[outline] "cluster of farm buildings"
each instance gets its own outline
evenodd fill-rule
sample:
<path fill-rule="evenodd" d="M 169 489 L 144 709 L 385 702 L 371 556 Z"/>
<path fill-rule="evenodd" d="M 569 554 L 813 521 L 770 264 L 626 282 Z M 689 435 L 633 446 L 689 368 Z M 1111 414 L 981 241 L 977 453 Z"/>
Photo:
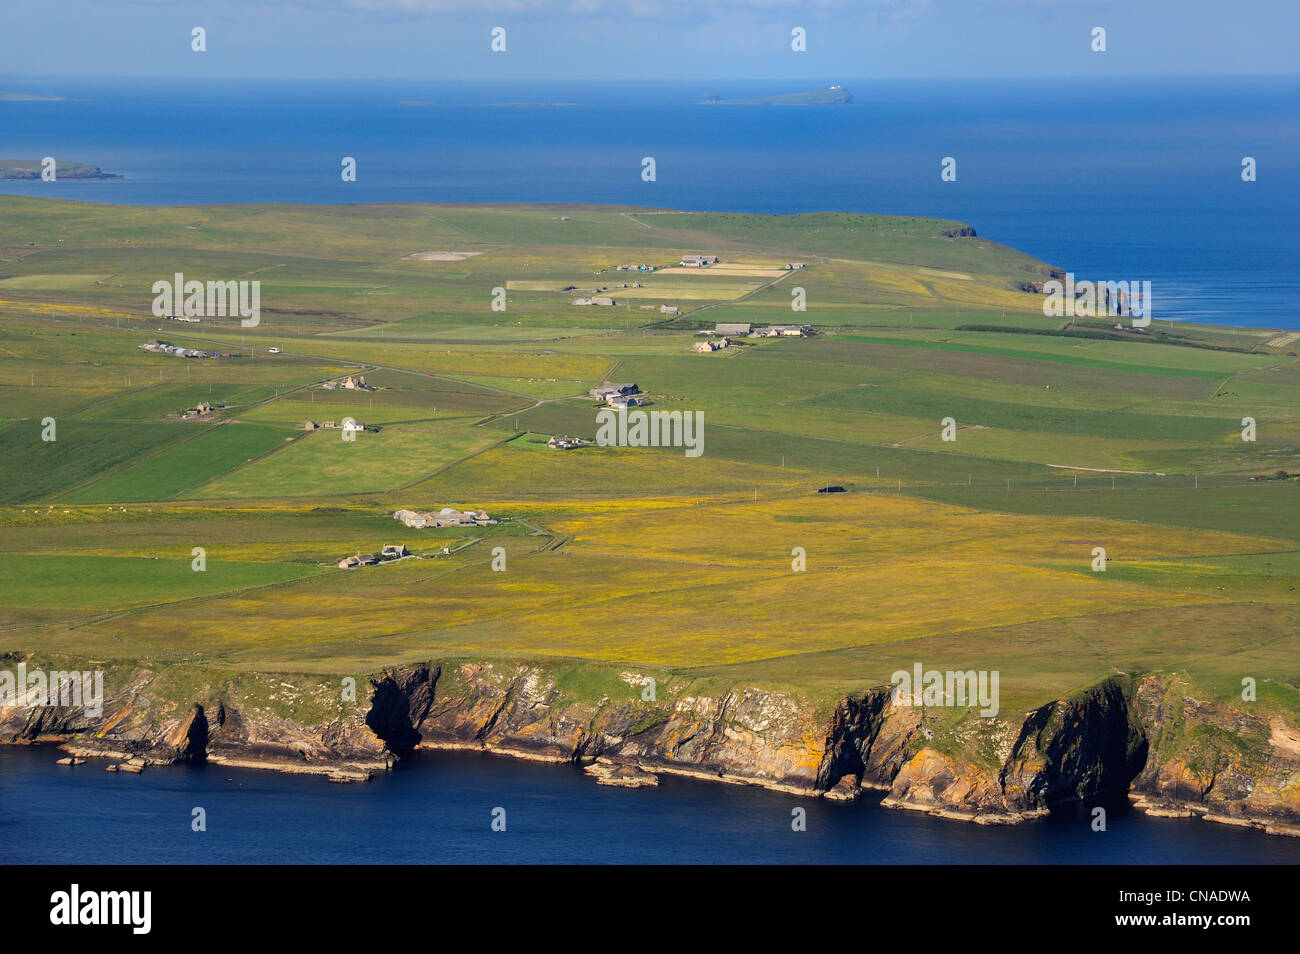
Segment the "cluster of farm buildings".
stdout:
<path fill-rule="evenodd" d="M 367 384 L 364 376 L 359 375 L 357 376 L 348 375 L 342 382 L 336 381 L 326 381 L 321 385 L 323 389 L 337 389 L 362 390 L 369 391 L 378 389 Z"/>
<path fill-rule="evenodd" d="M 640 392 L 638 385 L 634 383 L 615 383 L 607 382 L 590 390 L 588 395 L 609 407 L 620 408 L 633 407 L 643 405 L 647 402 L 646 396 Z"/>
<path fill-rule="evenodd" d="M 683 255 L 678 265 L 685 267 L 697 267 L 701 268 L 720 263 L 718 255 L 697 254 Z M 806 268 L 806 263 L 800 262 L 788 262 L 782 268 L 788 271 L 800 270 Z"/>
<path fill-rule="evenodd" d="M 593 295 L 574 298 L 571 304 L 582 306 L 601 306 L 610 307 L 618 305 L 618 300 L 612 296 L 597 293 L 610 290 L 610 286 L 601 286 L 594 289 Z M 719 256 L 711 254 L 689 254 L 681 256 L 678 267 L 697 268 L 705 268 L 719 263 Z M 638 265 L 621 264 L 615 266 L 616 270 L 623 271 L 655 272 L 660 266 L 643 263 Z M 679 306 L 663 304 L 658 307 L 660 313 L 674 316 L 680 314 Z M 806 268 L 806 264 L 801 262 L 790 262 L 783 266 L 784 270 L 794 271 Z M 625 283 L 618 287 L 626 288 L 630 287 L 637 288 L 643 287 L 638 281 L 629 286 Z M 651 305 L 640 305 L 641 309 L 652 310 L 657 306 Z M 567 286 L 563 291 L 574 291 L 576 286 Z"/>
<path fill-rule="evenodd" d="M 358 553 L 352 556 L 344 558 L 337 563 L 337 567 L 341 569 L 348 569 L 363 566 L 369 566 L 402 558 L 411 554 L 404 544 L 390 544 L 383 547 L 379 555 Z"/>
<path fill-rule="evenodd" d="M 591 445 L 594 442 L 579 438 L 575 438 L 565 435 L 563 436 L 554 436 L 549 439 L 547 443 L 551 449 L 564 450 L 569 450 Z"/>
<path fill-rule="evenodd" d="M 733 345 L 732 337 L 764 338 L 785 337 L 810 337 L 814 332 L 812 325 L 778 325 L 754 328 L 749 323 L 717 323 L 713 330 L 703 330 L 696 333 L 708 339 L 694 343 L 693 350 L 698 353 L 709 353 L 725 349 Z"/>
<path fill-rule="evenodd" d="M 602 405 L 612 408 L 628 408 L 640 406 L 650 403 L 648 397 L 640 391 L 639 386 L 634 383 L 620 383 L 606 382 L 589 390 L 589 395 Z M 570 450 L 592 445 L 593 441 L 564 435 L 551 437 L 547 442 L 549 448 L 557 450 Z"/>
<path fill-rule="evenodd" d="M 749 323 L 716 323 L 714 329 L 697 332 L 698 335 L 707 336 L 707 340 L 696 342 L 693 346 L 693 350 L 698 353 L 709 353 L 725 349 L 733 345 L 732 337 L 764 338 L 785 337 L 810 337 L 814 332 L 812 325 L 778 325 L 754 328 Z"/>
<path fill-rule="evenodd" d="M 417 529 L 428 528 L 483 526 L 494 525 L 499 521 L 491 518 L 482 508 L 476 511 L 458 509 L 451 507 L 444 507 L 437 511 L 418 511 L 406 509 L 397 510 L 392 516 L 408 527 Z"/>
<path fill-rule="evenodd" d="M 808 324 L 792 325 L 775 325 L 755 328 L 750 323 L 716 323 L 714 329 L 701 331 L 697 334 L 760 338 L 783 337 L 811 337 L 814 333 L 814 328 Z"/>
<path fill-rule="evenodd" d="M 217 352 L 186 348 L 168 343 L 160 340 L 152 340 L 139 346 L 143 350 L 153 353 L 166 354 L 188 358 L 215 358 L 229 355 Z"/>
<path fill-rule="evenodd" d="M 187 420 L 195 418 L 205 418 L 211 416 L 214 412 L 215 408 L 212 403 L 205 401 L 201 401 L 197 405 L 187 408 L 179 414 L 180 420 Z"/>
<path fill-rule="evenodd" d="M 437 511 L 420 511 L 401 509 L 393 513 L 393 517 L 412 529 L 497 525 L 498 521 L 492 518 L 483 510 L 462 510 L 452 507 L 444 507 Z M 411 551 L 401 543 L 385 545 L 379 554 L 359 553 L 341 559 L 337 564 L 338 568 L 345 569 L 374 565 L 411 556 Z M 441 551 L 445 554 L 450 553 L 450 547 L 444 546 Z"/>
<path fill-rule="evenodd" d="M 378 427 L 369 427 L 363 422 L 358 422 L 351 418 L 345 418 L 341 423 L 332 420 L 320 422 L 309 420 L 304 423 L 303 430 L 312 431 L 319 429 L 339 429 L 345 432 L 352 433 L 363 432 L 367 430 L 378 432 Z"/>
<path fill-rule="evenodd" d="M 693 346 L 693 350 L 698 353 L 708 353 L 726 348 L 731 346 L 731 339 L 724 337 L 716 340 L 712 339 L 706 341 L 696 342 Z"/>

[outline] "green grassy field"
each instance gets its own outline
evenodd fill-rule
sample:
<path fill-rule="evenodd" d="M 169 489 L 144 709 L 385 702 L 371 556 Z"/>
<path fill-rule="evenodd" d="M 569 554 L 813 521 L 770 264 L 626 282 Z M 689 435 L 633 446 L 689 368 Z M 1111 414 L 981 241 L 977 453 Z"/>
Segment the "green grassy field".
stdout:
<path fill-rule="evenodd" d="M 533 659 L 647 666 L 695 680 L 759 680 L 826 698 L 880 684 L 918 659 L 933 667 L 1000 669 L 1008 706 L 1034 706 L 1120 670 L 1171 669 L 1226 697 L 1244 672 L 1299 685 L 1300 358 L 1268 343 L 1274 331 L 1162 325 L 1144 335 L 1111 335 L 1104 324 L 1065 330 L 1022 285 L 1051 275 L 1050 266 L 984 238 L 952 237 L 953 221 L 824 213 L 782 217 L 598 207 L 401 206 L 136 208 L 0 197 L 0 648 L 241 669 L 325 672 L 436 658 Z M 658 410 L 704 412 L 704 454 L 688 459 L 679 448 L 547 448 L 550 435 L 596 436 L 591 387 L 607 380 L 636 382 Z M 183 326 L 152 317 L 150 285 L 180 270 L 197 279 L 262 280 L 262 323 L 250 329 L 222 316 Z M 696 330 L 727 321 L 813 324 L 812 339 L 742 339 L 721 353 L 695 354 Z M 394 508 L 482 507 L 503 522 L 490 527 L 409 530 L 390 518 Z M 704 250 L 742 274 L 618 272 L 619 263 L 665 265 Z M 339 558 L 403 541 L 418 557 L 392 566 L 338 571 Z M 139 350 L 152 337 L 232 356 L 189 361 Z M 378 427 L 352 440 L 301 425 L 349 416 Z M 617 307 L 573 307 L 570 299 L 605 286 Z M 218 405 L 210 421 L 169 419 L 200 400 Z M 324 388 L 347 374 L 364 374 L 373 391 Z M 790 261 L 809 266 L 774 278 L 742 273 Z M 481 252 L 459 261 L 405 257 L 428 251 Z M 507 571 L 490 569 L 492 547 L 506 548 Z M 208 552 L 207 571 L 190 569 L 192 547 Z M 806 290 L 807 311 L 790 310 L 792 287 Z M 1097 546 L 1110 558 L 1104 573 L 1090 567 Z M 1242 440 L 1244 417 L 1256 420 L 1256 440 Z M 507 289 L 505 311 L 491 308 L 496 287 Z M 56 440 L 42 440 L 45 418 L 57 422 Z M 805 551 L 806 571 L 791 568 L 794 548 Z"/>

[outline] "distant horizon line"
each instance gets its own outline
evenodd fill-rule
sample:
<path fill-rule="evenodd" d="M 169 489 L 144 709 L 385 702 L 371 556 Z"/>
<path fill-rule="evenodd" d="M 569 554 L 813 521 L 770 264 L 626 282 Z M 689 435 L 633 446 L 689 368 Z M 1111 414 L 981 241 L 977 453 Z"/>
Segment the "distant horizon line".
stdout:
<path fill-rule="evenodd" d="M 655 77 L 651 78 L 582 76 L 550 77 L 525 76 L 513 77 L 473 77 L 453 76 L 431 77 L 235 75 L 155 74 L 0 74 L 0 82 L 42 82 L 66 80 L 150 80 L 328 82 L 379 82 L 402 83 L 440 82 L 457 83 L 602 83 L 681 84 L 719 82 L 810 83 L 823 82 L 826 75 L 786 77 L 749 76 Z M 1287 73 L 1140 73 L 1100 75 L 1083 73 L 958 76 L 933 75 L 921 76 L 844 76 L 836 82 L 987 82 L 1065 80 L 1092 80 L 1100 82 L 1113 82 L 1139 80 L 1163 80 L 1300 79 L 1299 71 Z"/>

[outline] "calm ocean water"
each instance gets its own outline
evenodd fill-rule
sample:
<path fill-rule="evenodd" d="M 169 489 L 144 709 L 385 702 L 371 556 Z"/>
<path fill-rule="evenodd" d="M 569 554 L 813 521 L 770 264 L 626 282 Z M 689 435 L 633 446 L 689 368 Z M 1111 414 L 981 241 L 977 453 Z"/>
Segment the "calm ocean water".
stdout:
<path fill-rule="evenodd" d="M 1152 280 L 1157 316 L 1242 325 L 1299 328 L 1300 222 L 1300 77 L 1272 79 L 956 81 L 856 81 L 839 78 L 856 96 L 852 107 L 795 108 L 698 105 L 703 95 L 737 96 L 791 91 L 790 83 L 562 84 L 339 82 L 28 81 L 0 77 L 0 87 L 68 96 L 64 102 L 0 102 L 5 154 L 85 161 L 129 177 L 122 182 L 0 184 L 0 191 L 123 203 L 576 202 L 777 213 L 835 210 L 935 216 L 964 220 L 986 235 L 1094 280 Z M 358 159 L 359 181 L 344 185 L 338 173 L 343 155 Z M 958 160 L 958 181 L 941 183 L 938 164 L 945 155 Z M 1258 181 L 1246 184 L 1240 177 L 1243 156 L 1257 159 Z M 658 182 L 641 182 L 640 159 L 657 159 Z"/>
<path fill-rule="evenodd" d="M 745 787 L 665 777 L 658 788 L 629 790 L 600 787 L 574 767 L 541 765 L 478 753 L 426 753 L 409 766 L 362 785 L 337 785 L 320 779 L 209 766 L 153 768 L 141 775 L 106 773 L 99 759 L 75 768 L 56 766 L 57 749 L 0 747 L 0 836 L 9 863 L 509 863 L 850 863 L 1256 864 L 1295 863 L 1300 857 L 1300 842 L 1198 821 L 1154 819 L 1111 805 L 1106 832 L 1092 832 L 1089 815 L 1083 811 L 1011 828 L 988 828 L 865 804 L 828 803 Z M 190 831 L 195 806 L 206 810 L 207 832 Z M 791 810 L 806 808 L 807 830 L 792 832 Z M 492 811 L 505 808 L 506 832 L 491 831 Z"/>

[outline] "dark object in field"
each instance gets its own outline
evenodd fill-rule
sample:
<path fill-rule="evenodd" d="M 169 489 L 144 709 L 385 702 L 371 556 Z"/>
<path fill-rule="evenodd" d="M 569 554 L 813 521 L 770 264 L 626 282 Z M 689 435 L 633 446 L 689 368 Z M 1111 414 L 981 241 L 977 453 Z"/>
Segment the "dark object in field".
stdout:
<path fill-rule="evenodd" d="M 843 486 L 835 485 L 827 485 L 824 487 L 819 489 L 817 492 L 821 494 L 828 493 L 845 493 L 846 491 Z"/>

